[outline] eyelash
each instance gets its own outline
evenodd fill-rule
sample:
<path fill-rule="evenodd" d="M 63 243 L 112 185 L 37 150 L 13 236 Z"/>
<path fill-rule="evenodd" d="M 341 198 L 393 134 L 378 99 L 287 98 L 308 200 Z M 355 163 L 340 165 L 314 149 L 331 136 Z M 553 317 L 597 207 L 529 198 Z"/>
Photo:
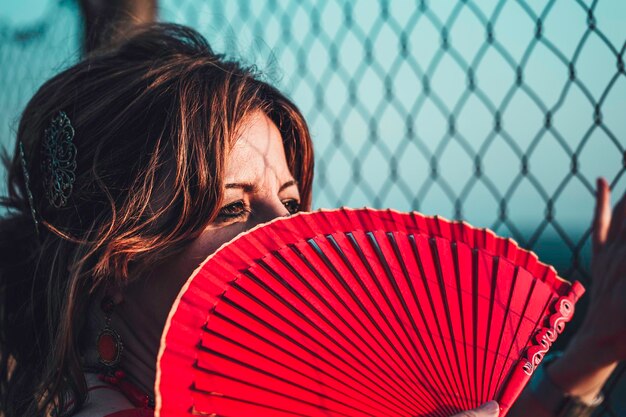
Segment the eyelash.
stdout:
<path fill-rule="evenodd" d="M 243 201 L 239 200 L 225 206 L 221 208 L 218 214 L 218 219 L 223 221 L 228 220 L 236 219 L 247 215 L 251 210 L 245 205 Z"/>
<path fill-rule="evenodd" d="M 234 220 L 239 218 L 244 217 L 252 211 L 246 205 L 241 199 L 225 206 L 221 208 L 218 214 L 217 219 L 221 221 Z M 296 214 L 300 209 L 300 202 L 294 199 L 283 200 L 283 204 L 290 214 Z"/>

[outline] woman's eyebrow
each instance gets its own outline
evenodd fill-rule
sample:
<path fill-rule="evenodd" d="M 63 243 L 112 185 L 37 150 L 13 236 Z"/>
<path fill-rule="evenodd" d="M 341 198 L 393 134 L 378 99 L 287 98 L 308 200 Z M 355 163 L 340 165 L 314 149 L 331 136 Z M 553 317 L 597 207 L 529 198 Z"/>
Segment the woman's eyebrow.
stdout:
<path fill-rule="evenodd" d="M 245 192 L 249 193 L 253 193 L 257 191 L 258 189 L 257 185 L 253 183 L 249 182 L 245 182 L 243 183 L 229 183 L 225 185 L 226 190 L 227 189 L 237 189 L 235 188 L 241 189 Z"/>
<path fill-rule="evenodd" d="M 225 185 L 225 189 L 242 189 L 244 192 L 251 193 L 258 191 L 258 187 L 256 184 L 249 182 L 243 182 L 241 183 L 229 183 Z M 288 181 L 281 185 L 278 192 L 281 192 L 287 188 L 292 186 L 297 185 L 297 181 L 292 179 Z"/>
<path fill-rule="evenodd" d="M 292 180 L 286 182 L 279 188 L 279 192 L 281 192 L 285 189 L 287 188 L 298 184 L 297 181 L 292 179 Z"/>

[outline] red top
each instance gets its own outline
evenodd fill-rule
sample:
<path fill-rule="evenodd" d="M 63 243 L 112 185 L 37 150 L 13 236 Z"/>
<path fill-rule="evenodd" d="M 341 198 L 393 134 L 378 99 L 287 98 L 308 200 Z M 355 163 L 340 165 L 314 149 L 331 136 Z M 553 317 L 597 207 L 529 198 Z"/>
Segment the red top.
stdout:
<path fill-rule="evenodd" d="M 145 400 L 147 397 L 137 388 L 124 378 L 121 379 L 106 377 L 92 373 L 86 373 L 85 376 L 88 387 L 89 397 L 84 407 L 78 413 L 75 417 L 154 417 L 154 411 Z M 71 408 L 71 403 L 67 405 Z"/>

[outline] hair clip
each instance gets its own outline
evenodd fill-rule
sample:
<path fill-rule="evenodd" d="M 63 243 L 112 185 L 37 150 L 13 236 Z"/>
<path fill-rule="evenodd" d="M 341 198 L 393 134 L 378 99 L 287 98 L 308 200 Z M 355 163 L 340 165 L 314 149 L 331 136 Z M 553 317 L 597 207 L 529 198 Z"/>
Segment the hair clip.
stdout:
<path fill-rule="evenodd" d="M 42 152 L 42 175 L 44 190 L 50 204 L 57 208 L 65 206 L 72 192 L 75 179 L 76 161 L 76 157 L 77 149 L 73 142 L 74 134 L 74 130 L 68 117 L 62 110 L 52 119 L 51 123 L 44 133 Z"/>

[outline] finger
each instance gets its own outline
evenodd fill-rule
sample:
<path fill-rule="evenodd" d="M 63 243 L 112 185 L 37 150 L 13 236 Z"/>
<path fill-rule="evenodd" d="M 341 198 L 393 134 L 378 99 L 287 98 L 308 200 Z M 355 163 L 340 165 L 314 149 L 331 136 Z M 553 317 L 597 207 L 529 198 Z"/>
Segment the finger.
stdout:
<path fill-rule="evenodd" d="M 624 245 L 626 242 L 626 218 L 622 224 L 621 230 L 618 233 L 617 238 L 616 238 L 620 245 L 620 246 L 624 246 Z"/>
<path fill-rule="evenodd" d="M 608 184 L 604 178 L 600 178 L 597 180 L 596 201 L 593 224 L 593 250 L 594 254 L 599 252 L 606 243 L 610 224 L 611 224 L 610 197 L 610 192 Z"/>
<path fill-rule="evenodd" d="M 616 205 L 615 207 L 614 207 L 608 232 L 606 242 L 608 244 L 615 242 L 619 236 L 623 225 L 626 221 L 626 195 L 624 195 Z"/>
<path fill-rule="evenodd" d="M 480 407 L 476 409 L 467 411 L 457 414 L 451 417 L 497 417 L 499 414 L 499 404 L 495 401 L 491 401 L 484 404 Z"/>
<path fill-rule="evenodd" d="M 611 252 L 611 256 L 614 258 L 614 262 L 607 267 L 605 274 L 607 278 L 603 280 L 610 289 L 611 290 L 615 290 L 615 286 L 619 284 L 620 281 L 626 280 L 626 246 L 622 246 Z"/>

